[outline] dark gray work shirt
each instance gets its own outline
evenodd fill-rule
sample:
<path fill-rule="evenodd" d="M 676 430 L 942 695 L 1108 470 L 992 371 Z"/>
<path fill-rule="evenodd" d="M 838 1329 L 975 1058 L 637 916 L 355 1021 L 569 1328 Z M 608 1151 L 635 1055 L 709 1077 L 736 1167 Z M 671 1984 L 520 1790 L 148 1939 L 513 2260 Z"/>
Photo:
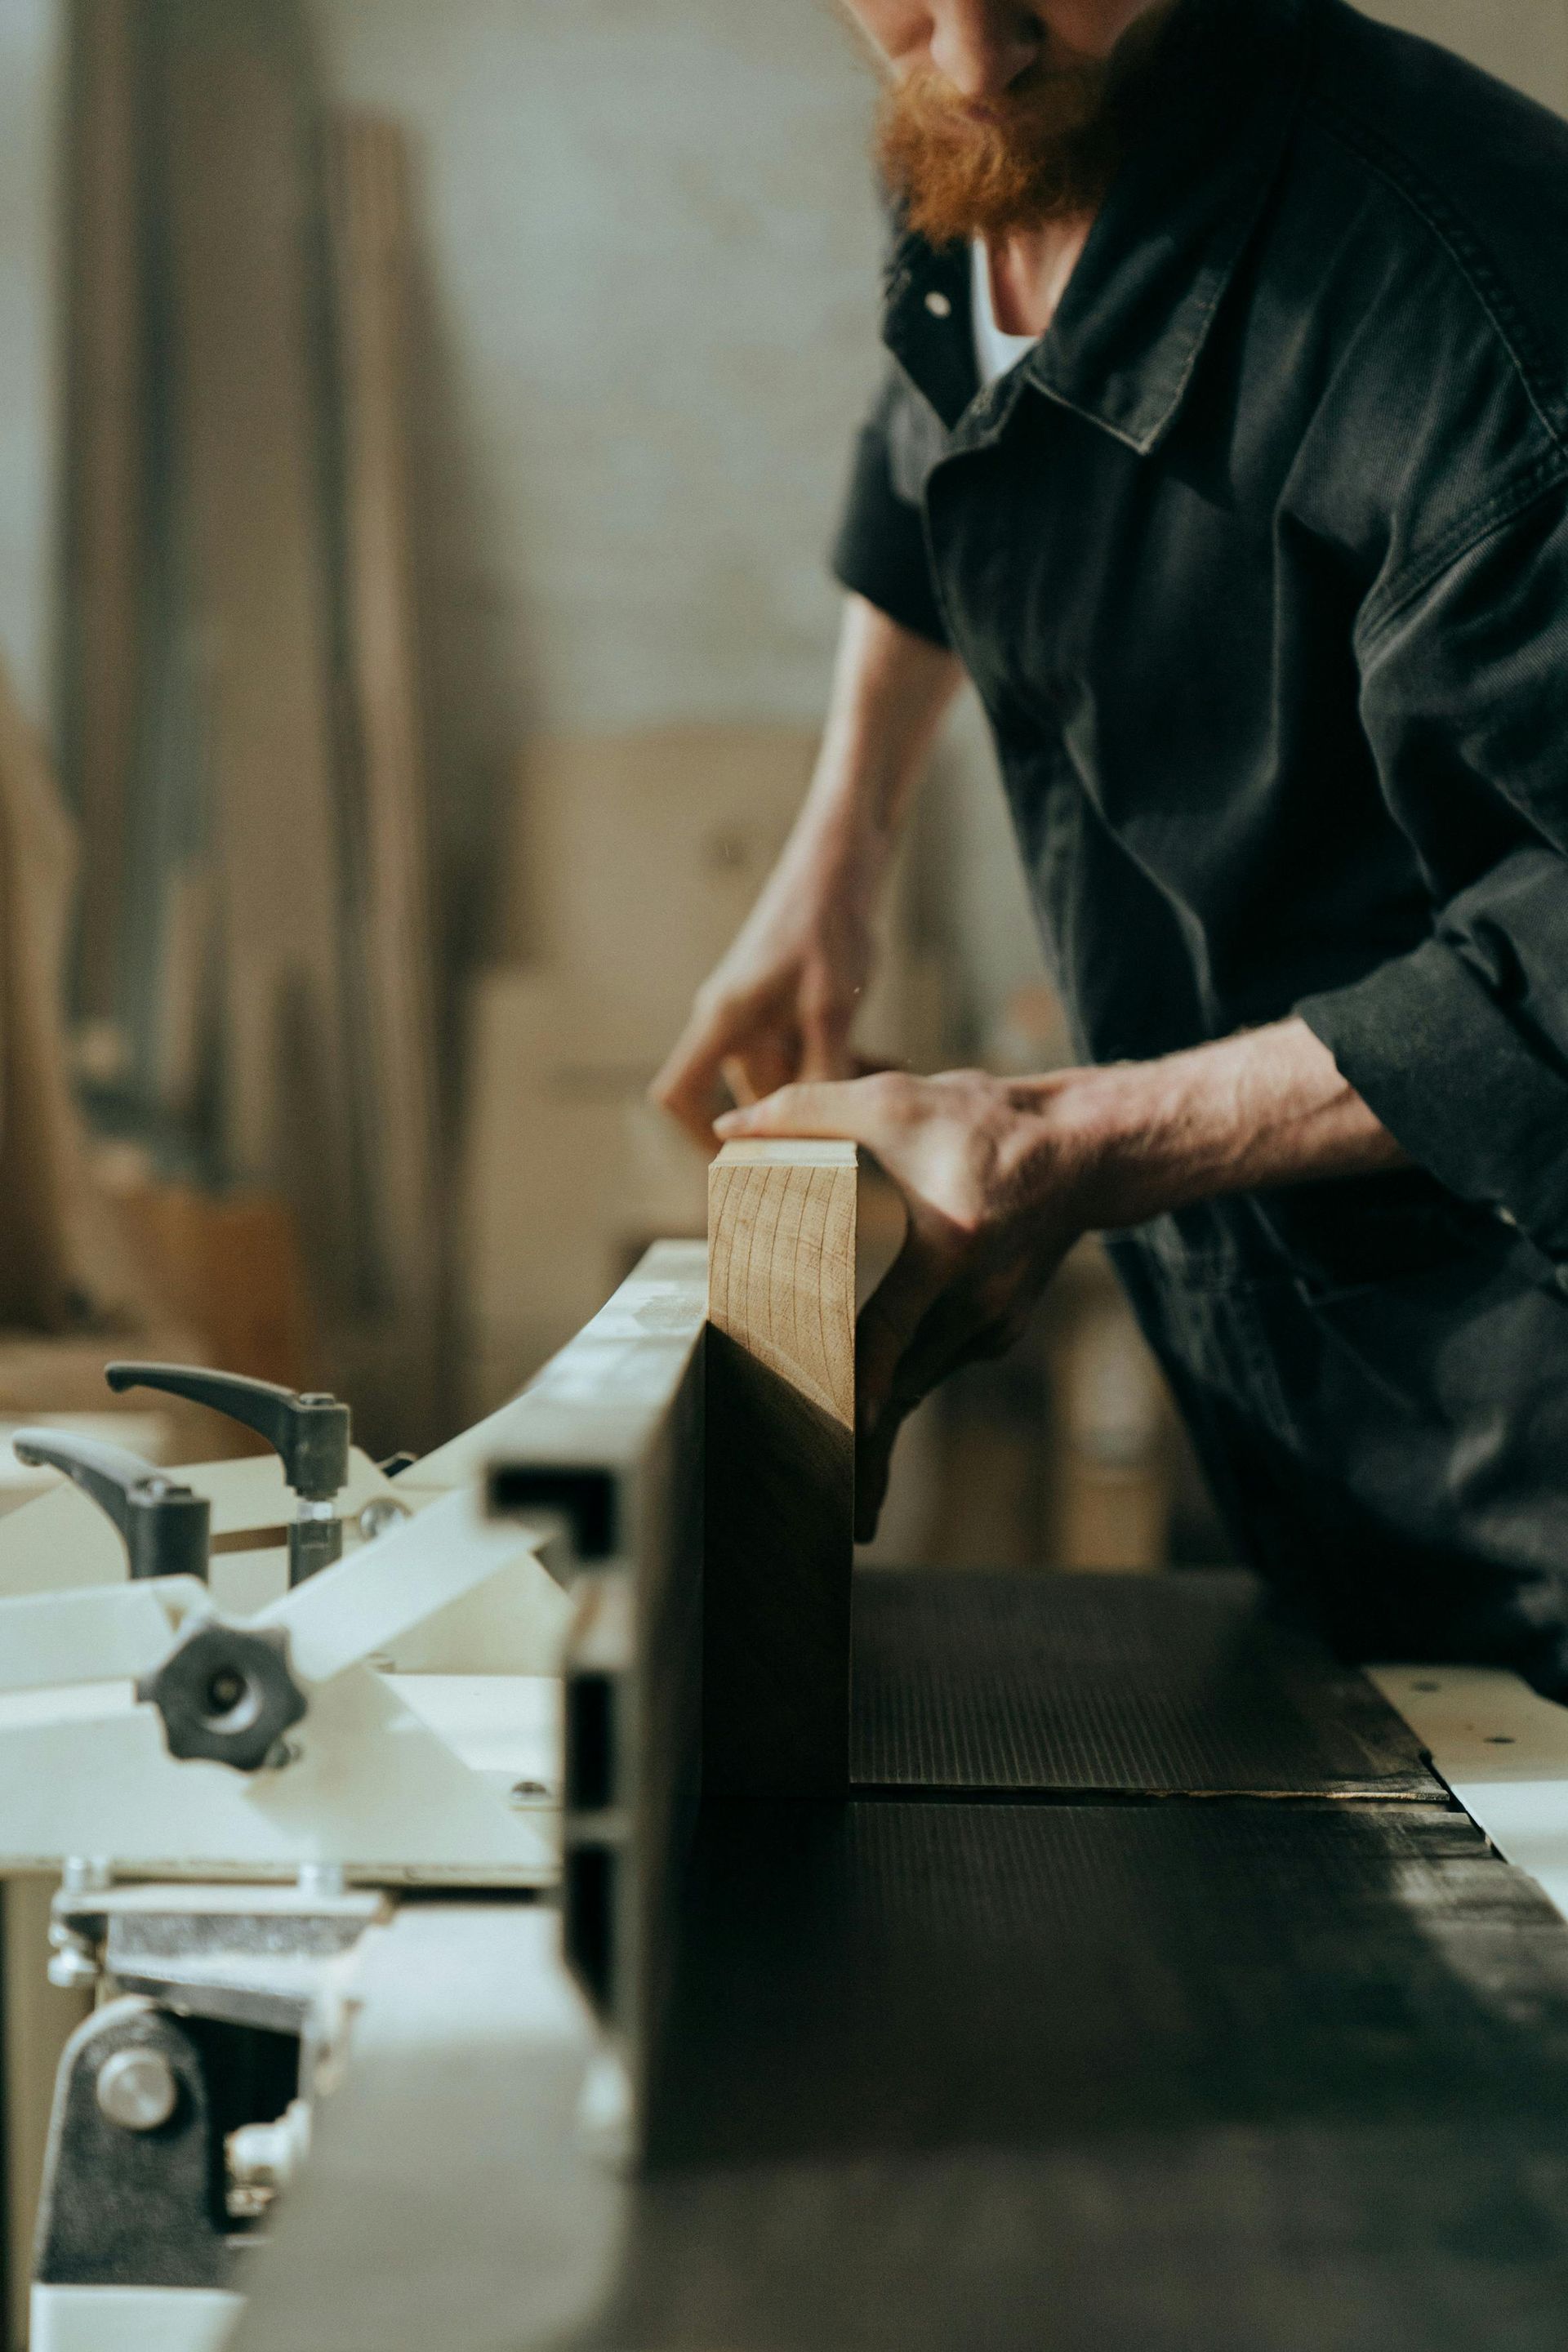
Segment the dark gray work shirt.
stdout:
<path fill-rule="evenodd" d="M 1379 1543 L 1408 1544 L 1417 1585 L 1477 1565 L 1528 1583 L 1568 1558 L 1568 1469 L 1545 1478 L 1548 1446 L 1568 1448 L 1568 124 L 1451 57 L 1327 0 L 1185 0 L 1167 39 L 1157 121 L 1117 176 L 1047 335 L 994 387 L 977 383 L 965 252 L 901 236 L 890 258 L 884 336 L 896 362 L 859 445 L 835 565 L 844 583 L 962 656 L 985 703 L 1041 924 L 1086 1057 L 1146 1057 L 1300 1011 L 1420 1172 L 1288 1192 L 1159 1223 L 1125 1252 L 1146 1322 L 1195 1420 L 1217 1402 L 1320 1488 L 1383 1393 L 1373 1467 L 1342 1478 L 1370 1560 Z M 1470 1283 L 1384 1320 L 1409 1377 L 1385 1363 L 1341 1395 L 1322 1361 L 1322 1302 L 1391 1276 L 1456 1280 Z M 1253 1286 L 1247 1337 L 1193 1336 L 1192 1299 Z M 1476 1397 L 1437 1396 L 1432 1368 L 1459 1330 L 1472 1337 Z M 1257 1290 L 1274 1283 L 1308 1313 L 1289 1333 L 1258 1328 Z M 1476 1325 L 1482 1267 L 1528 1319 Z M 1363 1648 L 1410 1628 L 1409 1606 L 1345 1633 Z"/>

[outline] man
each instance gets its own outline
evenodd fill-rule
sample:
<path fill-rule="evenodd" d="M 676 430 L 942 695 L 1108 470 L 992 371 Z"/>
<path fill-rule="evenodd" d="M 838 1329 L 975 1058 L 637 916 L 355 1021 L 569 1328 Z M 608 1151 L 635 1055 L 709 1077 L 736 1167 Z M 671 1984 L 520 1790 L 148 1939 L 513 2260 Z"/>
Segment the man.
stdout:
<path fill-rule="evenodd" d="M 859 1413 L 863 1527 L 875 1522 L 898 1422 L 947 1372 L 1010 1341 L 1073 1240 L 1100 1228 L 1245 1552 L 1349 1653 L 1497 1659 L 1568 1699 L 1568 127 L 1449 57 L 1323 0 L 848 0 L 889 67 L 879 148 L 900 221 L 886 288 L 890 377 L 860 443 L 836 563 L 850 597 L 821 766 L 785 856 L 658 1082 L 660 1099 L 705 1136 L 721 1075 L 741 1104 L 716 1133 L 850 1137 L 877 1155 L 907 1201 L 908 1244 L 862 1323 Z M 869 911 L 931 737 L 964 669 L 986 703 L 1024 860 L 1084 1065 L 1033 1081 L 852 1075 L 849 1026 L 867 973 Z"/>

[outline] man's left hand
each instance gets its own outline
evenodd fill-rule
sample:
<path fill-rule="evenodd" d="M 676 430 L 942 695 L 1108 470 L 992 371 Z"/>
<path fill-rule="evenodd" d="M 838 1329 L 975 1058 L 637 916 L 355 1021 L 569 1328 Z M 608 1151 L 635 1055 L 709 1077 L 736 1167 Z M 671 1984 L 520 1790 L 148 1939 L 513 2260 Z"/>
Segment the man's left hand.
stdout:
<path fill-rule="evenodd" d="M 964 1070 L 929 1079 L 890 1073 L 842 1083 L 793 1085 L 715 1123 L 720 1139 L 789 1136 L 850 1139 L 874 1155 L 902 1196 L 909 1227 L 900 1255 L 861 1314 L 858 1345 L 858 1534 L 875 1533 L 898 1428 L 913 1406 L 962 1364 L 1005 1351 L 1021 1334 L 1041 1293 L 1071 1245 L 1085 1231 L 1128 1226 L 1182 1204 L 1254 1187 L 1370 1172 L 1405 1164 L 1405 1152 L 1339 1074 L 1331 1055 L 1299 1016 L 1147 1063 L 1071 1069 L 1016 1081 Z"/>
<path fill-rule="evenodd" d="M 909 1224 L 901 1252 L 859 1318 L 857 1354 L 857 1535 L 865 1540 L 876 1530 L 898 1429 L 912 1409 L 939 1383 L 968 1362 L 1003 1353 L 1021 1337 L 1041 1292 L 1087 1223 L 1091 1156 L 1071 1126 L 1049 1116 L 1058 1090 L 1048 1081 L 1009 1082 L 963 1070 L 928 1079 L 889 1073 L 845 1083 L 793 1086 L 716 1124 L 722 1140 L 764 1137 L 832 1138 L 853 1141 L 872 1153 L 902 1197 Z"/>

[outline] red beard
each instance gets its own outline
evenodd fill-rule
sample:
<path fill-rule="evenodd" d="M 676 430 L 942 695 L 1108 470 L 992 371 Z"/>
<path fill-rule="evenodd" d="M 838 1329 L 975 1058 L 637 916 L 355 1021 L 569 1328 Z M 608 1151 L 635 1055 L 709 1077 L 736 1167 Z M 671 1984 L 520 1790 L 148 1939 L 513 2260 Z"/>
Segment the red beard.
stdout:
<path fill-rule="evenodd" d="M 1169 11 L 1158 6 L 1127 33 L 1109 58 L 1062 68 L 1036 68 L 982 112 L 973 110 L 933 67 L 916 69 L 886 94 L 878 121 L 877 157 L 889 185 L 902 203 L 908 225 L 935 245 L 1004 236 L 1098 209 L 1127 143 L 1131 108 L 1150 79 L 1147 70 Z"/>

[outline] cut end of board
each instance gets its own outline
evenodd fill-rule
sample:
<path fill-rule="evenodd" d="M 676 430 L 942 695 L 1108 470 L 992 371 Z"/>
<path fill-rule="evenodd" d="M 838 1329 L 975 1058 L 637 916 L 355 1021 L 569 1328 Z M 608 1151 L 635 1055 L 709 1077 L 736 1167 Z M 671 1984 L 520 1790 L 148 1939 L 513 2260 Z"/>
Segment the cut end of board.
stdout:
<path fill-rule="evenodd" d="M 704 1785 L 710 1795 L 821 1798 L 843 1794 L 847 1785 L 851 1570 L 853 1554 L 856 1278 L 859 1168 L 856 1147 L 843 1143 L 774 1139 L 726 1146 L 710 1168 L 706 1463 Z"/>
<path fill-rule="evenodd" d="M 816 1167 L 846 1168 L 858 1166 L 860 1152 L 855 1143 L 835 1139 L 772 1138 L 738 1139 L 723 1144 L 713 1164 L 714 1170 L 736 1166 Z"/>

